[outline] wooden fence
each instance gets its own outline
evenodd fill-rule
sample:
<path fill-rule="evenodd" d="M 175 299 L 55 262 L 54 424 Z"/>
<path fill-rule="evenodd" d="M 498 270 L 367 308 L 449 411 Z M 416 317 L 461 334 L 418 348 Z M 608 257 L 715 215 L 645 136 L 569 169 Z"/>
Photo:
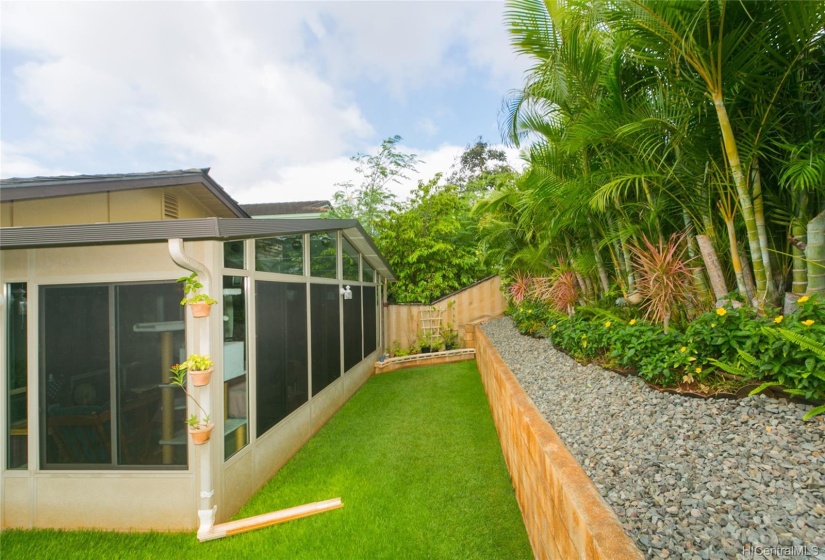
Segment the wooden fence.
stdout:
<path fill-rule="evenodd" d="M 442 311 L 441 319 L 442 329 L 451 328 L 457 330 L 460 338 L 464 333 L 466 325 L 485 317 L 493 317 L 501 315 L 506 307 L 506 300 L 501 291 L 501 277 L 493 276 L 440 299 L 430 305 L 414 304 L 392 304 L 387 308 L 386 337 L 388 351 L 397 343 L 403 349 L 409 348 L 418 337 L 421 326 L 421 313 L 436 308 Z"/>

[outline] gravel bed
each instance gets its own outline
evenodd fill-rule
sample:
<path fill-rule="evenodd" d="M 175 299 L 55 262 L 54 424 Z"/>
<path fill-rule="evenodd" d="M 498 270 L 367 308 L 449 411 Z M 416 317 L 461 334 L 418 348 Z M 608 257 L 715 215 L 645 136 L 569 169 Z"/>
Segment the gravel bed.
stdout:
<path fill-rule="evenodd" d="M 648 558 L 718 559 L 764 557 L 744 554 L 743 546 L 808 546 L 807 555 L 782 557 L 825 559 L 825 423 L 822 416 L 805 423 L 800 418 L 811 407 L 760 396 L 737 400 L 691 398 L 654 391 L 635 376 L 623 376 L 593 365 L 582 366 L 544 341 L 520 335 L 508 317 L 486 323 L 482 328 L 531 398 L 596 485 L 604 499 L 611 505 L 627 532 Z"/>

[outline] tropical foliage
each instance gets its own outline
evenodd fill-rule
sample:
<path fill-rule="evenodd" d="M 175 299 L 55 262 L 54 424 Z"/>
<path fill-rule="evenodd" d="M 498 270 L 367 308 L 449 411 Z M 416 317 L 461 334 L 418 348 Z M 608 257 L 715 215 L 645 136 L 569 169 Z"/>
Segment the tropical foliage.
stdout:
<path fill-rule="evenodd" d="M 760 315 L 755 308 L 729 306 L 702 313 L 685 329 L 668 331 L 639 317 L 630 309 L 606 310 L 594 305 L 580 308 L 574 316 L 557 313 L 550 304 L 531 297 L 511 306 L 509 313 L 522 334 L 549 337 L 555 346 L 582 361 L 592 361 L 627 371 L 634 371 L 646 381 L 662 386 L 680 386 L 684 389 L 707 393 L 722 391 L 732 392 L 741 387 L 758 384 L 757 392 L 771 386 L 782 387 L 788 394 L 816 401 L 825 401 L 825 306 L 821 298 L 802 296 L 797 310 L 789 315 Z M 808 417 L 825 411 L 825 406 L 811 409 Z"/>
<path fill-rule="evenodd" d="M 506 17 L 514 50 L 532 62 L 522 87 L 505 100 L 501 129 L 510 142 L 522 148 L 529 166 L 519 180 L 498 188 L 476 205 L 488 261 L 511 279 L 515 321 L 524 332 L 549 336 L 556 346 L 579 358 L 637 371 L 646 380 L 662 385 L 695 385 L 707 389 L 747 381 L 784 387 L 790 394 L 825 400 L 825 317 L 816 296 L 825 294 L 825 48 L 825 0 L 763 2 L 758 0 L 509 0 Z M 548 279 L 566 278 L 565 290 L 546 290 Z M 570 298 L 575 298 L 575 314 L 570 314 Z"/>
<path fill-rule="evenodd" d="M 388 296 L 391 301 L 401 303 L 427 303 L 465 287 L 487 276 L 489 272 L 482 262 L 479 250 L 479 236 L 475 219 L 470 216 L 470 204 L 455 185 L 439 185 L 440 176 L 426 183 L 421 182 L 410 200 L 397 204 L 377 222 L 380 233 L 377 239 L 377 245 L 395 273 L 398 280 L 388 286 Z"/>
<path fill-rule="evenodd" d="M 476 205 L 487 262 L 506 273 L 551 277 L 564 270 L 573 272 L 579 304 L 607 298 L 645 306 L 649 320 L 685 328 L 687 321 L 735 299 L 761 314 L 801 296 L 825 292 L 825 111 L 825 5 L 824 1 L 694 0 L 621 0 L 594 3 L 588 0 L 510 0 L 505 16 L 514 49 L 532 62 L 522 88 L 506 99 L 501 130 L 512 143 L 522 147 L 529 165 L 523 176 L 496 189 Z M 643 275 L 651 263 L 666 257 L 671 270 L 680 270 L 678 281 L 663 268 L 651 285 Z"/>
<path fill-rule="evenodd" d="M 376 155 L 360 153 L 350 158 L 355 165 L 355 170 L 361 177 L 361 183 L 356 186 L 351 180 L 335 184 L 340 189 L 334 193 L 331 209 L 324 216 L 336 219 L 357 219 L 369 234 L 374 237 L 379 233 L 376 225 L 379 219 L 388 212 L 396 197 L 389 187 L 391 183 L 398 183 L 403 179 L 408 179 L 408 174 L 416 171 L 416 165 L 422 163 L 416 155 L 402 152 L 398 146 L 402 138 L 397 135 L 384 139 Z"/>

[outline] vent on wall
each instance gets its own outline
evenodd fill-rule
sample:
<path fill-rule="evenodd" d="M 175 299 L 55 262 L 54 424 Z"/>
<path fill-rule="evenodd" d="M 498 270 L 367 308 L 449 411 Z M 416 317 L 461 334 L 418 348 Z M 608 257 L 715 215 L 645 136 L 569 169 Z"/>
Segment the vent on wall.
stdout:
<path fill-rule="evenodd" d="M 171 194 L 164 193 L 163 198 L 163 219 L 178 219 L 179 215 L 179 211 L 178 200 L 176 196 Z"/>

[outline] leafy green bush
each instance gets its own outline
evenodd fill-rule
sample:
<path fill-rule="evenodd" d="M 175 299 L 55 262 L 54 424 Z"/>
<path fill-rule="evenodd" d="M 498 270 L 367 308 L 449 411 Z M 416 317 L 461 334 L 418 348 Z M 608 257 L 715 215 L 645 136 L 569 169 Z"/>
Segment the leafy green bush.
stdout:
<path fill-rule="evenodd" d="M 511 316 L 517 328 L 521 334 L 537 337 L 542 337 L 546 336 L 546 330 L 551 321 L 558 319 L 565 316 L 553 310 L 549 305 L 534 299 L 525 299 L 518 305 L 511 304 L 506 313 Z"/>
<path fill-rule="evenodd" d="M 816 297 L 799 299 L 797 311 L 786 317 L 774 313 L 761 317 L 751 308 L 720 308 L 697 317 L 683 332 L 672 330 L 666 334 L 662 327 L 642 320 L 619 315 L 599 307 L 581 307 L 572 318 L 554 313 L 538 302 L 525 301 L 510 313 L 523 333 L 543 332 L 548 334 L 555 347 L 576 358 L 635 371 L 645 380 L 663 386 L 674 386 L 683 381 L 695 381 L 703 385 L 720 381 L 719 370 L 739 376 L 741 385 L 753 380 L 764 382 L 759 390 L 772 386 L 782 386 L 788 393 L 814 400 L 825 400 L 825 305 Z M 825 407 L 817 407 L 808 416 L 825 412 Z M 548 322 L 543 326 L 539 324 L 542 319 Z"/>

